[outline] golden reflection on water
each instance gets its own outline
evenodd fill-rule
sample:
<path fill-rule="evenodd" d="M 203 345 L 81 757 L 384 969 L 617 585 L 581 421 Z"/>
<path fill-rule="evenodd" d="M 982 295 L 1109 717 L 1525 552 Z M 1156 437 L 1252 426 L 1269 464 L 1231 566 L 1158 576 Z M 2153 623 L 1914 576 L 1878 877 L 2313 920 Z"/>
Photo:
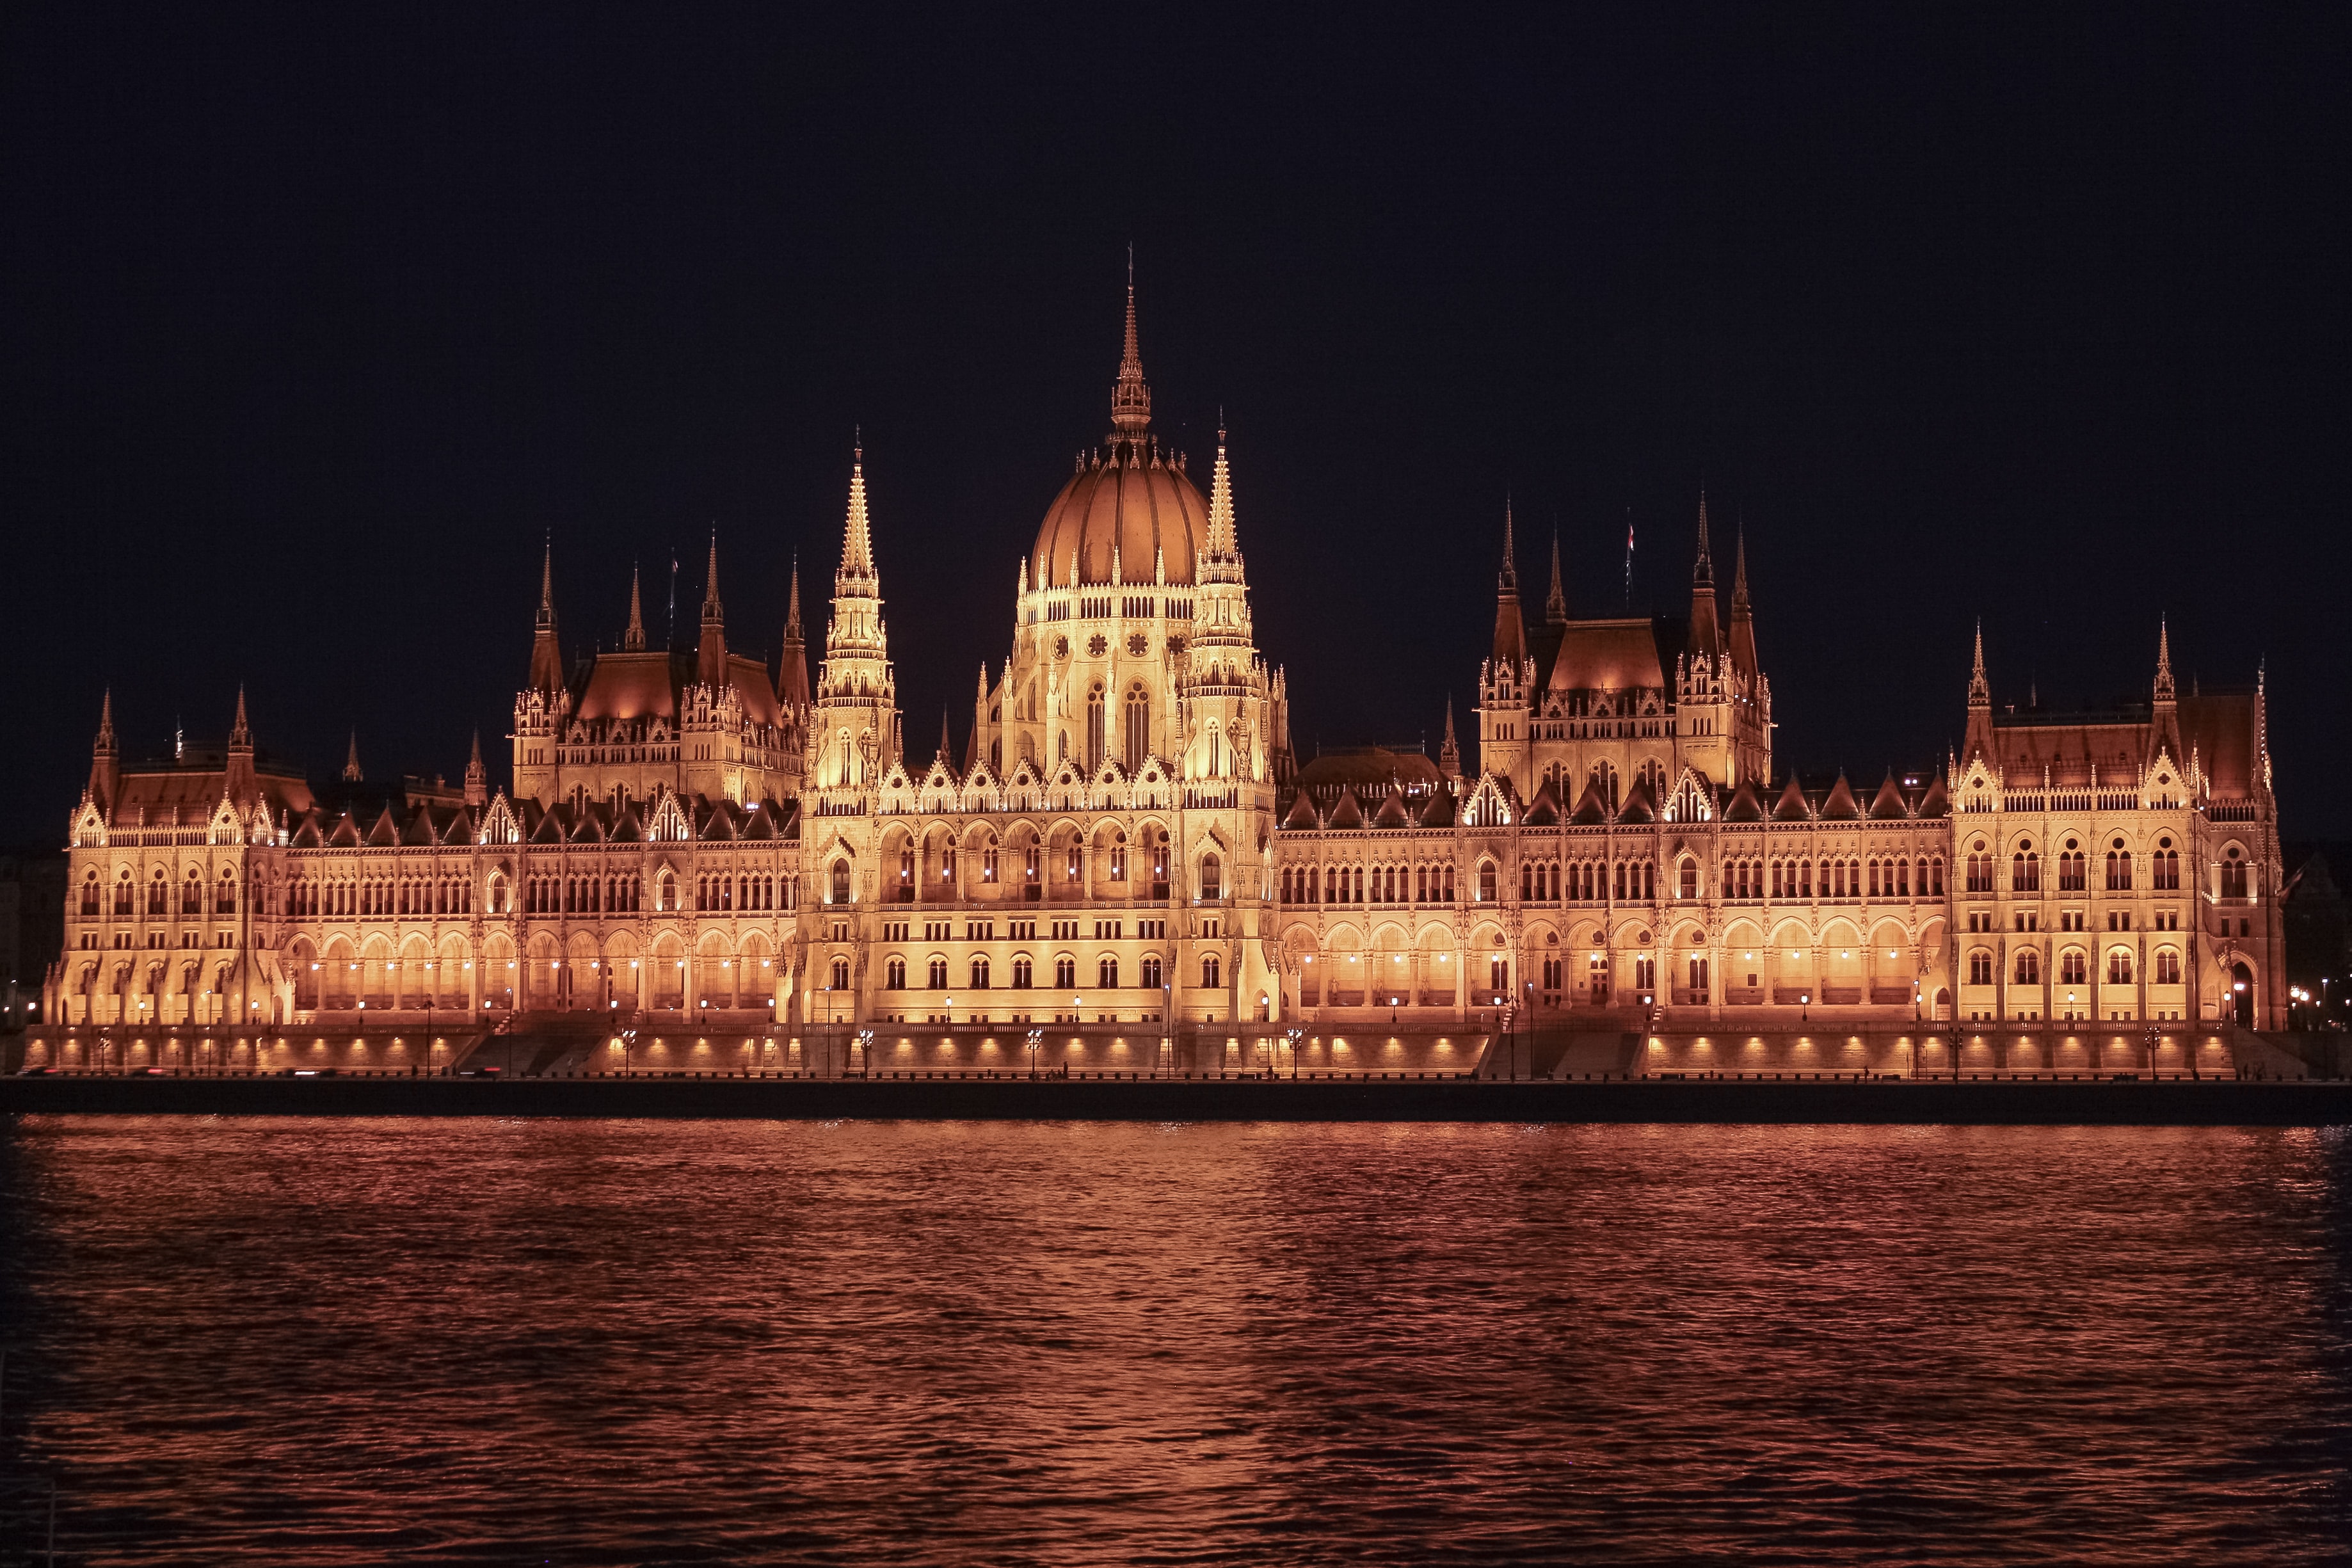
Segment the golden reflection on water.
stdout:
<path fill-rule="evenodd" d="M 2079 1560 L 2329 1562 L 2347 1532 L 2347 1147 L 2342 1132 L 2158 1130 L 29 1119 L 0 1134 L 0 1306 L 12 1327 L 6 1466 L 62 1478 L 67 1540 L 110 1562 L 510 1562 L 523 1545 L 557 1562 L 1276 1562 Z"/>

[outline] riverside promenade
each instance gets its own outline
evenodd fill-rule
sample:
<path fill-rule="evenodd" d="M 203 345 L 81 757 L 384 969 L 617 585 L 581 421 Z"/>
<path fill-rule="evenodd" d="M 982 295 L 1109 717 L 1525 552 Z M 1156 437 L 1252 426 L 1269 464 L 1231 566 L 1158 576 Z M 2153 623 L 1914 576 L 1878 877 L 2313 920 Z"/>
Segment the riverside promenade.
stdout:
<path fill-rule="evenodd" d="M 165 1075 L 37 1075 L 0 1079 L 0 1114 L 215 1115 L 1251 1121 L 1429 1121 L 2318 1126 L 2352 1123 L 2352 1080 L 2150 1079 L 2126 1074 L 2057 1079 L 1632 1077 L 1587 1080 L 1344 1077 L 1147 1079 L 921 1075 L 875 1078 L 634 1077 L 172 1076 Z"/>

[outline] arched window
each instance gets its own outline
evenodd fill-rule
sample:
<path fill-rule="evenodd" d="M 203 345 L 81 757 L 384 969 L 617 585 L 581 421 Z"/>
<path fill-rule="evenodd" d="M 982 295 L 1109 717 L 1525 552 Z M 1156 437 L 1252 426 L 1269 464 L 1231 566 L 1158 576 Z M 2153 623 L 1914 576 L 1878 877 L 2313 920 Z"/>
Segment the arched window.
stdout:
<path fill-rule="evenodd" d="M 2014 982 L 2021 985 L 2038 984 L 2040 981 L 2039 955 L 2035 949 L 2022 948 L 2018 951 L 2014 970 Z"/>
<path fill-rule="evenodd" d="M 1994 984 L 1994 956 L 1990 949 L 1972 950 L 1969 958 L 1969 983 L 1977 985 L 1990 985 Z"/>
<path fill-rule="evenodd" d="M 182 893 L 180 913 L 188 916 L 202 915 L 202 885 L 197 872 L 191 868 Z"/>
<path fill-rule="evenodd" d="M 850 962 L 845 956 L 836 956 L 832 961 L 830 968 L 831 977 L 831 989 L 837 992 L 848 990 L 850 983 Z"/>
<path fill-rule="evenodd" d="M 1202 962 L 1202 985 L 1205 988 L 1215 988 L 1221 986 L 1220 962 L 1217 954 L 1203 955 Z"/>
<path fill-rule="evenodd" d="M 1495 863 L 1489 860 L 1482 860 L 1479 866 L 1477 889 L 1477 901 L 1490 903 L 1496 901 L 1497 894 L 1497 870 Z"/>
<path fill-rule="evenodd" d="M 1684 900 L 1695 900 L 1699 893 L 1698 867 L 1694 859 L 1685 857 L 1680 863 L 1678 868 L 1679 898 Z"/>
<path fill-rule="evenodd" d="M 1055 985 L 1058 990 L 1069 990 L 1076 985 L 1076 962 L 1074 956 L 1061 955 L 1055 960 Z"/>
<path fill-rule="evenodd" d="M 2151 886 L 2155 890 L 2178 891 L 2179 887 L 2179 855 L 2168 837 L 2159 839 L 2158 851 L 2151 858 Z"/>
<path fill-rule="evenodd" d="M 837 905 L 845 905 L 850 902 L 850 868 L 846 859 L 837 859 L 832 864 L 830 895 L 828 902 Z"/>
<path fill-rule="evenodd" d="M 893 955 L 885 963 L 885 988 L 893 991 L 904 990 L 906 986 L 907 970 L 903 956 Z"/>
<path fill-rule="evenodd" d="M 2132 981 L 2132 955 L 2129 948 L 2116 947 L 2109 951 L 2106 981 L 2110 984 L 2129 984 Z"/>
<path fill-rule="evenodd" d="M 2109 891 L 2128 890 L 2132 888 L 2132 860 L 2123 838 L 2117 837 L 2113 842 L 2105 859 L 2105 886 Z"/>
<path fill-rule="evenodd" d="M 2169 947 L 2158 949 L 2155 957 L 2154 984 L 2170 985 L 2181 984 L 2181 972 L 2179 951 Z"/>
<path fill-rule="evenodd" d="M 1160 958 L 1155 954 L 1145 955 L 1140 963 L 1140 984 L 1147 989 L 1158 990 L 1162 985 L 1162 966 Z"/>
<path fill-rule="evenodd" d="M 2063 892 L 2087 891 L 2086 858 L 2080 850 L 2075 840 L 2068 839 L 2059 858 L 2059 891 Z"/>
<path fill-rule="evenodd" d="M 164 874 L 159 868 L 149 891 L 147 912 L 151 917 L 162 917 L 167 913 L 168 902 L 168 886 L 164 879 Z"/>
<path fill-rule="evenodd" d="M 1118 959 L 1112 956 L 1105 956 L 1098 961 L 1098 986 L 1103 989 L 1118 989 L 1119 981 Z"/>
<path fill-rule="evenodd" d="M 990 987 L 991 978 L 989 959 L 983 955 L 971 957 L 969 967 L 971 988 L 977 990 L 984 990 Z"/>
<path fill-rule="evenodd" d="M 2081 950 L 2070 949 L 2061 954 L 2060 984 L 2067 985 L 2079 985 L 2086 984 L 2086 957 Z"/>
<path fill-rule="evenodd" d="M 1098 682 L 1091 687 L 1087 697 L 1086 729 L 1086 766 L 1090 773 L 1100 766 L 1105 755 L 1105 701 L 1103 689 Z"/>
<path fill-rule="evenodd" d="M 95 869 L 89 872 L 81 890 L 79 911 L 84 918 L 96 918 L 100 913 L 100 889 Z"/>
<path fill-rule="evenodd" d="M 1217 854 L 1211 852 L 1203 855 L 1201 864 L 1200 880 L 1201 895 L 1203 899 L 1213 900 L 1222 898 L 1221 863 Z"/>
<path fill-rule="evenodd" d="M 2248 863 L 2241 858 L 2241 851 L 2235 844 L 2225 850 L 2225 858 L 2221 868 L 2220 897 L 2225 900 L 2245 900 L 2248 896 Z"/>
<path fill-rule="evenodd" d="M 1125 766 L 1131 774 L 1140 769 L 1149 752 L 1149 697 L 1143 688 L 1139 685 L 1130 689 L 1125 700 L 1124 749 Z"/>
<path fill-rule="evenodd" d="M 1619 775 L 1613 764 L 1605 761 L 1594 764 L 1591 771 L 1590 777 L 1606 810 L 1614 815 L 1619 804 Z"/>
<path fill-rule="evenodd" d="M 1028 954 L 1015 954 L 1012 965 L 1012 986 L 1017 989 L 1027 989 L 1032 987 L 1033 974 L 1032 961 Z"/>
<path fill-rule="evenodd" d="M 929 990 L 943 991 L 948 987 L 948 963 L 944 956 L 933 956 L 928 963 L 928 983 Z"/>
<path fill-rule="evenodd" d="M 2040 889 L 2040 863 L 2038 855 L 2028 845 L 2021 847 L 2012 855 L 2012 890 L 2019 892 L 2038 892 Z"/>

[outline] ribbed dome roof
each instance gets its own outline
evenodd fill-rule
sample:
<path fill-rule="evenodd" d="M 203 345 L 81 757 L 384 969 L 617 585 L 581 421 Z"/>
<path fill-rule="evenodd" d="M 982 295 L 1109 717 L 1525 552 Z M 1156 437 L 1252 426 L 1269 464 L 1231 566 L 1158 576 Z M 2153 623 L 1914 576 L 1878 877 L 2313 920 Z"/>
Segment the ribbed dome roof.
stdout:
<path fill-rule="evenodd" d="M 1110 583 L 1114 543 L 1118 551 L 1120 575 L 1128 584 L 1153 582 L 1156 560 L 1163 562 L 1167 583 L 1189 585 L 1195 582 L 1194 561 L 1207 536 L 1207 504 L 1184 472 L 1154 459 L 1147 444 L 1118 440 L 1105 461 L 1075 473 L 1049 508 L 1041 525 L 1031 564 L 1032 584 L 1067 584 L 1075 554 L 1079 583 Z"/>
<path fill-rule="evenodd" d="M 1208 540 L 1208 509 L 1202 497 L 1173 458 L 1160 458 L 1155 437 L 1149 436 L 1150 395 L 1140 367 L 1133 286 L 1129 280 L 1122 357 L 1112 399 L 1113 428 L 1101 451 L 1084 460 L 1050 506 L 1041 525 L 1030 563 L 1030 581 L 1035 586 L 1068 584 L 1076 561 L 1076 580 L 1087 584 L 1110 583 L 1115 548 L 1123 582 L 1148 584 L 1163 567 L 1167 583 L 1191 586 L 1195 581 L 1195 556 Z"/>

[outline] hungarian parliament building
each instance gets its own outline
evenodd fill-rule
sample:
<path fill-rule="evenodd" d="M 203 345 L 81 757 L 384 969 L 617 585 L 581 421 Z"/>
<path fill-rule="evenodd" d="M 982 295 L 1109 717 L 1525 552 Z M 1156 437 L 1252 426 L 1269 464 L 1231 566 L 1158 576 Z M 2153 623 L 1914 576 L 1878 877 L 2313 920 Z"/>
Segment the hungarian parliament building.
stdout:
<path fill-rule="evenodd" d="M 1438 755 L 1371 747 L 1296 755 L 1284 673 L 1258 651 L 1225 432 L 1202 488 L 1152 429 L 1131 285 L 1108 435 L 1076 458 L 1019 564 L 1010 654 L 979 671 L 966 742 L 910 750 L 898 706 L 861 452 L 855 457 L 824 645 L 812 674 L 794 570 L 779 663 L 730 648 L 714 539 L 694 647 L 649 646 L 634 583 L 619 649 L 566 657 L 546 571 L 501 787 L 476 751 L 461 783 L 371 773 L 354 751 L 337 779 L 273 764 L 237 696 L 226 746 L 135 763 L 120 752 L 110 696 L 70 826 L 66 946 L 46 984 L 51 1060 L 156 1059 L 200 1037 L 217 1060 L 271 1066 L 320 1040 L 378 1037 L 366 1060 L 429 1067 L 432 1044 L 498 1029 L 740 1043 L 744 1065 L 798 1065 L 803 1034 L 877 1036 L 985 1065 L 1039 1038 L 1158 1042 L 1205 1035 L 1469 1037 L 1507 1025 L 1734 1036 L 1787 1031 L 2004 1033 L 2048 1066 L 2055 1026 L 2261 1029 L 2284 1017 L 2279 854 L 2262 686 L 2178 692 L 2164 630 L 2150 626 L 2147 696 L 2111 711 L 2058 716 L 1995 702 L 1980 633 L 1965 689 L 1966 743 L 1928 768 L 1811 778 L 1775 766 L 1772 689 L 1760 657 L 1741 540 L 1724 579 L 1701 499 L 1685 614 L 1592 617 L 1570 613 L 1555 546 L 1541 612 L 1523 601 L 1507 511 L 1492 642 L 1477 669 L 1474 759 L 1465 767 L 1450 708 Z"/>

